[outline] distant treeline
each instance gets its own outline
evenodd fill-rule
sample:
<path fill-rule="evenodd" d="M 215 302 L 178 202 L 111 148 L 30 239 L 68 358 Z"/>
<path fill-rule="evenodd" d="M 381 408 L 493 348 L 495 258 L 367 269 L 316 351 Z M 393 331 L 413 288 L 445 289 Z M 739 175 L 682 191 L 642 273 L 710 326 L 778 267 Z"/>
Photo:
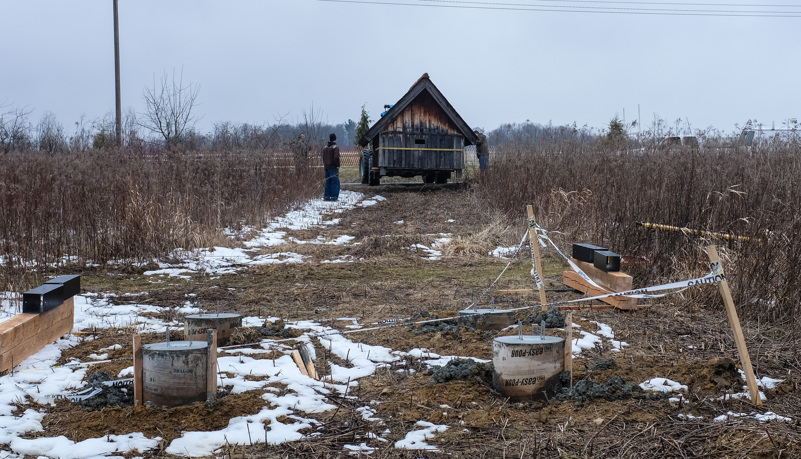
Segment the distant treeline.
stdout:
<path fill-rule="evenodd" d="M 303 134 L 310 145 L 323 145 L 331 133 L 336 134 L 340 148 L 356 145 L 357 122 L 352 119 L 336 124 L 320 122 L 321 116 L 313 110 L 294 122 L 280 120 L 272 124 L 236 123 L 225 121 L 215 123 L 210 131 L 203 133 L 190 125 L 171 138 L 153 126 L 152 115 L 136 113 L 131 110 L 123 115 L 122 148 L 129 151 L 158 151 L 164 149 L 190 151 L 278 150 L 283 148 Z M 656 145 L 664 138 L 680 134 L 696 136 L 700 142 L 727 138 L 713 128 L 694 130 L 687 124 L 682 125 L 678 119 L 675 126 L 656 118 L 651 126 L 635 126 L 637 122 L 627 125 L 615 118 L 608 125 L 600 129 L 574 123 L 565 125 L 541 124 L 527 121 L 520 123 L 505 123 L 485 133 L 491 146 L 498 147 L 510 144 L 525 144 L 575 142 L 582 144 L 603 140 L 625 149 Z M 31 118 L 32 111 L 0 105 L 0 153 L 36 151 L 49 153 L 78 152 L 116 148 L 115 121 L 111 115 L 88 123 L 84 118 L 74 124 L 76 129 L 71 133 L 48 111 L 35 124 Z"/>
<path fill-rule="evenodd" d="M 226 121 L 215 123 L 209 132 L 203 133 L 190 125 L 175 138 L 169 139 L 171 150 L 176 147 L 186 151 L 211 150 L 223 151 L 242 150 L 275 150 L 298 138 L 303 133 L 310 144 L 324 144 L 332 132 L 337 135 L 339 145 L 343 147 L 352 146 L 356 144 L 357 122 L 352 119 L 336 124 L 322 123 L 317 115 L 311 114 L 294 123 L 281 120 L 273 124 L 234 123 Z M 51 153 L 80 152 L 116 147 L 115 122 L 111 115 L 89 122 L 83 119 L 75 123 L 75 130 L 70 133 L 52 112 L 45 112 L 37 122 L 32 121 L 32 111 L 0 105 L 0 153 L 36 151 Z M 513 142 L 529 142 L 590 141 L 601 135 L 586 126 L 541 124 L 527 121 L 523 123 L 506 123 L 486 133 L 491 145 L 498 146 Z M 148 122 L 142 120 L 143 115 L 130 110 L 123 115 L 122 138 L 122 147 L 131 151 L 154 150 L 165 148 L 168 144 Z"/>
<path fill-rule="evenodd" d="M 548 142 L 573 141 L 588 142 L 597 138 L 599 135 L 587 126 L 579 127 L 576 124 L 555 126 L 551 124 L 545 125 L 529 122 L 522 123 L 506 123 L 491 131 L 487 135 L 489 143 L 497 146 L 504 145 L 511 142 Z"/>
<path fill-rule="evenodd" d="M 31 119 L 31 111 L 0 106 L 0 153 L 37 151 L 51 153 L 78 152 L 114 148 L 116 137 L 115 122 L 111 116 L 90 122 L 83 120 L 76 122 L 74 132 L 69 133 L 51 112 L 46 112 L 36 124 Z M 262 124 L 219 122 L 215 124 L 210 132 L 202 133 L 193 128 L 187 129 L 172 145 L 183 150 L 276 150 L 303 133 L 310 144 L 323 144 L 331 133 L 335 133 L 341 146 L 355 145 L 356 122 L 350 119 L 343 123 L 332 124 L 311 120 L 303 120 L 293 124 L 281 121 L 275 124 Z M 135 113 L 129 111 L 123 118 L 122 137 L 123 149 L 135 151 L 160 149 L 166 146 L 164 139 L 153 134 L 140 124 Z"/>

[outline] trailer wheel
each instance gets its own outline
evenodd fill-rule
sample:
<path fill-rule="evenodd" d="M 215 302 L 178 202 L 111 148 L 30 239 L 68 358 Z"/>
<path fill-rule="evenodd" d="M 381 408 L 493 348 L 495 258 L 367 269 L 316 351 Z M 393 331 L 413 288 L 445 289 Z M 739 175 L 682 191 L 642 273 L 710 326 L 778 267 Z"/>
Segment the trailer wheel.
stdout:
<path fill-rule="evenodd" d="M 435 183 L 438 177 L 438 173 L 434 172 L 423 173 L 423 179 L 424 183 L 429 184 Z"/>
<path fill-rule="evenodd" d="M 360 157 L 359 160 L 359 169 L 361 181 L 362 184 L 368 184 L 369 180 L 369 176 L 370 172 L 365 170 L 364 165 L 364 161 L 362 157 Z"/>
<path fill-rule="evenodd" d="M 376 186 L 380 185 L 380 175 L 378 171 L 370 171 L 369 174 L 369 186 Z"/>

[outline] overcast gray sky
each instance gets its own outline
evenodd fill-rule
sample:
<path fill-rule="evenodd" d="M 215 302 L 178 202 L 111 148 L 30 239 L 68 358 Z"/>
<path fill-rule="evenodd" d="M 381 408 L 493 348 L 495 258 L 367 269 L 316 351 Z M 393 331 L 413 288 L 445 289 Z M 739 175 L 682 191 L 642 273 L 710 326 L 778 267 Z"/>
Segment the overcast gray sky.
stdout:
<path fill-rule="evenodd" d="M 656 116 L 675 126 L 677 118 L 699 130 L 711 126 L 728 133 L 750 118 L 779 127 L 783 120 L 799 116 L 801 71 L 799 50 L 801 3 L 777 1 L 770 7 L 753 0 L 707 0 L 701 7 L 675 1 L 582 2 L 521 0 L 498 0 L 497 4 L 433 0 L 376 0 L 359 3 L 306 0 L 119 0 L 123 109 L 143 110 L 142 91 L 165 72 L 183 72 L 184 81 L 200 85 L 198 113 L 204 115 L 197 128 L 205 133 L 217 122 L 272 124 L 281 118 L 292 123 L 313 110 L 326 122 L 334 124 L 357 118 L 364 103 L 374 121 L 387 103 L 395 103 L 425 71 L 469 125 L 491 130 L 506 122 L 573 123 L 603 129 L 616 114 L 630 123 L 639 115 L 647 128 Z M 88 122 L 114 112 L 113 0 L 0 0 L 0 43 L 0 105 L 31 109 L 34 124 L 49 110 L 70 133 L 81 116 Z M 792 12 L 796 17 L 748 17 L 673 15 L 691 10 Z M 525 10 L 536 7 L 610 12 L 581 13 Z M 640 9 L 661 9 L 661 14 L 622 14 Z"/>

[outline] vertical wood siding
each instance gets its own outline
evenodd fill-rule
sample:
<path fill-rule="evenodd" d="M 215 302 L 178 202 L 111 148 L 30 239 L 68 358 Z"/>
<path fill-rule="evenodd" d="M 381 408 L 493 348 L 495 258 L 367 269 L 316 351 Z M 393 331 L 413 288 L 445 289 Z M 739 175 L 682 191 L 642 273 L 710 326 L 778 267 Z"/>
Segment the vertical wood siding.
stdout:
<path fill-rule="evenodd" d="M 427 92 L 423 92 L 379 134 L 379 167 L 402 169 L 447 170 L 460 170 L 464 168 L 464 138 L 442 109 Z M 453 151 L 437 151 L 432 149 L 444 149 Z"/>

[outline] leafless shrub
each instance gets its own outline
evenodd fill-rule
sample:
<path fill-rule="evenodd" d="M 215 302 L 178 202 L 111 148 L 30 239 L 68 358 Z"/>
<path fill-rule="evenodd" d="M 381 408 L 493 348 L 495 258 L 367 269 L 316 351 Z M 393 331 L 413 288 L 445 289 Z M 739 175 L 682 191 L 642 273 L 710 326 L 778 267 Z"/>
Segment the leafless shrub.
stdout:
<path fill-rule="evenodd" d="M 63 127 L 57 120 L 55 116 L 52 112 L 46 112 L 42 117 L 37 127 L 37 142 L 39 151 L 51 153 L 60 153 L 68 150 L 68 146 Z"/>

